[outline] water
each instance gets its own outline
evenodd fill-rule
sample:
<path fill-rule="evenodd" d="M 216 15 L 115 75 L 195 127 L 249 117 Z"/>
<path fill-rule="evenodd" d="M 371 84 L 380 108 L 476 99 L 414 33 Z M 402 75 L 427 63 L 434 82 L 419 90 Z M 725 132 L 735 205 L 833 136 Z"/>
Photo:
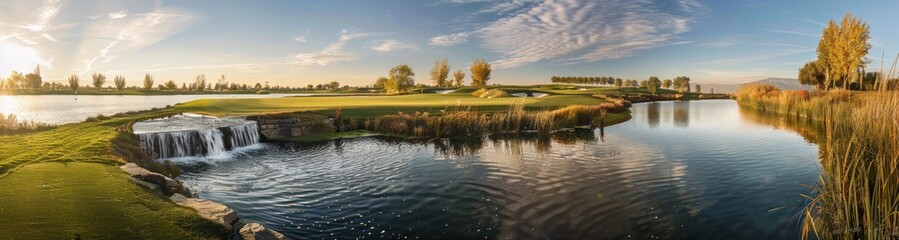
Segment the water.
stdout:
<path fill-rule="evenodd" d="M 110 115 L 117 113 L 155 108 L 160 108 L 170 105 L 201 99 L 232 98 L 273 98 L 291 96 L 295 94 L 238 95 L 216 94 L 206 95 L 171 95 L 149 96 L 117 95 L 81 95 L 77 96 L 67 95 L 33 95 L 11 96 L 0 96 L 0 114 L 15 114 L 21 120 L 32 120 L 38 122 L 54 124 L 61 124 L 79 122 L 99 114 Z"/>
<path fill-rule="evenodd" d="M 189 161 L 194 157 L 219 158 L 227 158 L 231 156 L 230 151 L 259 144 L 259 132 L 256 122 L 238 118 L 220 118 L 189 114 L 183 114 L 170 117 L 139 122 L 133 125 L 134 133 L 138 136 L 145 151 L 154 159 L 171 159 Z"/>
<path fill-rule="evenodd" d="M 465 239 L 779 239 L 798 238 L 798 211 L 806 203 L 800 195 L 808 192 L 818 176 L 817 147 L 793 131 L 785 130 L 781 120 L 752 115 L 741 110 L 730 100 L 635 104 L 631 121 L 601 130 L 574 133 L 554 138 L 487 138 L 479 141 L 415 143 L 388 138 L 365 138 L 308 144 L 281 144 L 240 155 L 229 161 L 192 165 L 181 178 L 202 197 L 221 202 L 235 209 L 243 219 L 260 222 L 293 238 L 318 239 L 378 239 L 382 238 Z"/>

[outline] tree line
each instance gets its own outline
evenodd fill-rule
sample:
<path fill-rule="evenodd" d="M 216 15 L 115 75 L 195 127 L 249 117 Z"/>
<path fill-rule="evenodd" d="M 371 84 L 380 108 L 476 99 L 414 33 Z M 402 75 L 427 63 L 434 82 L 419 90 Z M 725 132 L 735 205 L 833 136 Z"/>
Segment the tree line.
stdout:
<path fill-rule="evenodd" d="M 375 88 L 382 88 L 389 93 L 401 93 L 406 92 L 415 85 L 415 74 L 412 68 L 407 64 L 400 64 L 391 68 L 388 72 L 387 77 L 379 77 L 372 86 Z M 460 87 L 464 85 L 465 72 L 461 70 L 456 70 L 452 75 L 453 79 L 449 79 L 451 68 L 446 58 L 436 61 L 429 74 L 434 86 L 439 87 Z M 487 83 L 490 79 L 492 71 L 492 65 L 483 59 L 475 59 L 469 66 L 472 87 L 483 88 L 487 86 Z"/>
<path fill-rule="evenodd" d="M 658 89 L 663 88 L 675 90 L 681 93 L 691 92 L 690 78 L 686 76 L 678 76 L 673 79 L 660 80 L 657 76 L 652 76 L 645 80 L 640 81 L 632 79 L 626 79 L 611 77 L 576 77 L 552 76 L 550 80 L 553 83 L 557 83 L 585 85 L 604 85 L 618 87 L 634 87 L 645 88 L 655 95 Z M 701 93 L 701 86 L 695 84 L 695 91 Z"/>

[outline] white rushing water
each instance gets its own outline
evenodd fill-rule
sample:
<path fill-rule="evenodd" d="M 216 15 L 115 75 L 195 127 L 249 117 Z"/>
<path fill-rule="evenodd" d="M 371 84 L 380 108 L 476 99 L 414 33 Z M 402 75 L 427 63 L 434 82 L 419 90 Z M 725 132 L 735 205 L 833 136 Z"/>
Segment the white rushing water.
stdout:
<path fill-rule="evenodd" d="M 228 157 L 231 151 L 259 144 L 260 138 L 256 122 L 240 119 L 229 119 L 190 115 L 181 115 L 168 118 L 151 120 L 135 124 L 134 128 L 146 153 L 153 159 L 206 158 Z"/>

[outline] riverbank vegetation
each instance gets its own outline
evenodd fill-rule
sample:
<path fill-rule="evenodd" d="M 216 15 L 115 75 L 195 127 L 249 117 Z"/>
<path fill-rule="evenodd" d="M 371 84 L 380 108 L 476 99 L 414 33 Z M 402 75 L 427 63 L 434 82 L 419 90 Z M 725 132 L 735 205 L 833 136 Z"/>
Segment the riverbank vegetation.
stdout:
<path fill-rule="evenodd" d="M 458 107 L 452 110 L 445 110 L 439 115 L 432 115 L 427 112 L 418 112 L 409 114 L 401 113 L 377 117 L 364 123 L 364 128 L 373 131 L 395 135 L 424 138 L 467 137 L 503 133 L 535 132 L 539 134 L 548 134 L 555 130 L 580 126 L 604 126 L 607 113 L 622 113 L 630 104 L 626 102 L 608 102 L 592 105 L 571 105 L 553 110 L 531 111 L 526 111 L 523 101 L 511 102 L 506 111 L 490 113 L 481 113 Z"/>
<path fill-rule="evenodd" d="M 868 26 L 859 19 L 847 13 L 839 25 L 832 19 L 824 29 L 818 48 L 818 59 L 805 64 L 799 71 L 799 81 L 804 84 L 815 85 L 818 90 L 811 92 L 800 90 L 782 90 L 770 85 L 744 85 L 735 94 L 739 104 L 760 111 L 777 113 L 819 124 L 823 130 L 822 136 L 818 137 L 819 150 L 822 172 L 814 192 L 808 195 L 810 202 L 803 211 L 803 238 L 832 239 L 894 239 L 899 226 L 899 163 L 899 125 L 895 124 L 899 116 L 899 92 L 888 91 L 892 72 L 884 74 L 882 66 L 880 72 L 872 74 L 863 72 L 868 61 L 865 57 L 870 48 Z M 879 90 L 875 91 L 850 91 L 857 90 Z"/>
<path fill-rule="evenodd" d="M 805 208 L 803 226 L 805 239 L 811 234 L 820 239 L 884 239 L 892 237 L 899 225 L 899 175 L 899 151 L 899 139 L 899 127 L 893 121 L 899 118 L 899 92 L 879 92 L 855 93 L 844 90 L 831 90 L 826 92 L 782 91 L 770 85 L 753 85 L 741 88 L 736 94 L 738 102 L 742 105 L 762 111 L 778 113 L 823 124 L 826 134 L 819 139 L 822 175 L 814 192 L 809 197 L 811 203 Z"/>
<path fill-rule="evenodd" d="M 41 131 L 50 129 L 54 127 L 53 125 L 27 120 L 19 120 L 15 114 L 11 114 L 5 115 L 0 112 L 0 135 L 4 135 L 25 133 Z"/>

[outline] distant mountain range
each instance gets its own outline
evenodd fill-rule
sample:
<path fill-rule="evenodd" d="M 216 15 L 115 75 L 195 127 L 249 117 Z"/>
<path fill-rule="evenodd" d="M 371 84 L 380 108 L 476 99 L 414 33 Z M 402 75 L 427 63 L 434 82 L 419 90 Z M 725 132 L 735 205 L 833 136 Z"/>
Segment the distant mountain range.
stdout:
<path fill-rule="evenodd" d="M 800 84 L 797 79 L 789 78 L 767 78 L 760 80 L 746 83 L 734 84 L 700 84 L 702 88 L 703 92 L 710 92 L 713 88 L 715 93 L 732 93 L 736 91 L 739 87 L 745 84 L 752 84 L 757 83 L 770 84 L 775 86 L 782 90 L 806 90 L 810 91 L 814 90 L 814 86 Z"/>

